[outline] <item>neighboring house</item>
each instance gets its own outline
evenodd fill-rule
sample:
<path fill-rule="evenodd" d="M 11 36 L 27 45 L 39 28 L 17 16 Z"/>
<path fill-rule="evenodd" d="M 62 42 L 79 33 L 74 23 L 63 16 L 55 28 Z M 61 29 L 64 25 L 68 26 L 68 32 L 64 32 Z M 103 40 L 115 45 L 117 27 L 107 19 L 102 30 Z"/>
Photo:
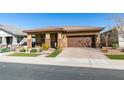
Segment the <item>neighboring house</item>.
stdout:
<path fill-rule="evenodd" d="M 113 30 L 111 29 L 104 32 L 105 31 L 103 31 L 100 36 L 101 36 L 101 44 L 103 47 L 106 46 L 105 43 L 106 42 L 105 39 L 105 34 L 108 34 L 108 46 L 111 47 L 114 45 L 112 44 L 119 44 L 117 45 L 121 48 L 122 47 L 124 47 L 124 38 L 119 34 L 117 30 Z"/>
<path fill-rule="evenodd" d="M 62 27 L 50 27 L 34 29 L 28 30 L 23 31 L 26 33 L 27 33 L 27 45 L 30 49 L 32 46 L 32 35 L 35 35 L 36 39 L 36 45 L 34 46 L 40 46 L 44 43 L 47 43 L 50 47 L 55 48 L 56 46 L 61 47 L 96 47 L 98 43 L 99 37 L 98 33 L 104 29 L 99 27 L 83 26 L 64 26 Z"/>
<path fill-rule="evenodd" d="M 20 29 L 13 26 L 7 25 L 0 25 L 0 47 L 7 47 L 14 48 L 14 49 L 20 45 L 20 44 L 24 42 L 20 42 L 25 38 L 26 38 L 26 33 L 23 33 L 23 29 Z"/>

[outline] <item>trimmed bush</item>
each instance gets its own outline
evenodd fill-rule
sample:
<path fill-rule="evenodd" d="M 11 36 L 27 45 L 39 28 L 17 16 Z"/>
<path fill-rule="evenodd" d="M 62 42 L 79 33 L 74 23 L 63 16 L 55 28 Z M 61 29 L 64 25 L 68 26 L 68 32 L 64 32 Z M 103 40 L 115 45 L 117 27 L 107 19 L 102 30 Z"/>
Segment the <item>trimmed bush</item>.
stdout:
<path fill-rule="evenodd" d="M 114 48 L 115 50 L 118 46 L 118 44 L 114 43 L 112 45 L 113 50 Z"/>
<path fill-rule="evenodd" d="M 0 48 L 0 53 L 10 52 L 10 49 L 8 48 Z"/>
<path fill-rule="evenodd" d="M 41 52 L 42 52 L 43 49 L 41 48 L 40 47 L 38 51 Z"/>
<path fill-rule="evenodd" d="M 22 48 L 18 51 L 22 52 L 26 52 L 26 49 L 24 48 Z"/>
<path fill-rule="evenodd" d="M 44 50 L 48 50 L 49 49 L 49 45 L 44 43 L 45 44 L 42 44 L 43 51 Z"/>
<path fill-rule="evenodd" d="M 30 52 L 33 53 L 37 52 L 37 49 L 31 49 Z"/>

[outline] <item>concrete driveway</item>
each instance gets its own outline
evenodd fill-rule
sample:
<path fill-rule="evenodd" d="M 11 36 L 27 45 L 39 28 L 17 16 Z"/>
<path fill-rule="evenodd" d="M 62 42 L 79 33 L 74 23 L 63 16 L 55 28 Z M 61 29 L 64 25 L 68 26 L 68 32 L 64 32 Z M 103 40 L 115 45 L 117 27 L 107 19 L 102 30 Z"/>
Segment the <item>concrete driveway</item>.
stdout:
<path fill-rule="evenodd" d="M 99 59 L 107 59 L 101 52 L 101 51 L 95 48 L 77 48 L 71 47 L 73 48 L 69 47 L 71 48 L 64 48 L 63 50 L 57 57 L 71 58 L 85 58 L 88 59 L 86 58 Z"/>

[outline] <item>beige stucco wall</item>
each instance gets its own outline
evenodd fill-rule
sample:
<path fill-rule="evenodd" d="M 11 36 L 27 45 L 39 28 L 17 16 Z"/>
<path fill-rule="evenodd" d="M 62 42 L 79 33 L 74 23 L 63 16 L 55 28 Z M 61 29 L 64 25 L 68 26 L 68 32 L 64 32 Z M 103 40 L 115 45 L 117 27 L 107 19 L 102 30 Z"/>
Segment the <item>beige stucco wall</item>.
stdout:
<path fill-rule="evenodd" d="M 28 34 L 27 37 L 27 46 L 28 48 L 32 48 L 32 35 Z"/>
<path fill-rule="evenodd" d="M 62 35 L 63 39 L 63 47 L 67 47 L 67 38 L 66 34 L 64 34 Z"/>

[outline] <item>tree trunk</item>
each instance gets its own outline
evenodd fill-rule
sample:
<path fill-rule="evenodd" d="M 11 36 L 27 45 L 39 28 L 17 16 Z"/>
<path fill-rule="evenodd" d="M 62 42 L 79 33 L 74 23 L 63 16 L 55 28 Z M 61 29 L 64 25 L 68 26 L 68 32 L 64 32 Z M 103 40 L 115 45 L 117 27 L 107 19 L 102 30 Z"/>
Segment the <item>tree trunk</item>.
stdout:
<path fill-rule="evenodd" d="M 106 50 L 108 53 L 108 35 L 106 35 Z"/>

